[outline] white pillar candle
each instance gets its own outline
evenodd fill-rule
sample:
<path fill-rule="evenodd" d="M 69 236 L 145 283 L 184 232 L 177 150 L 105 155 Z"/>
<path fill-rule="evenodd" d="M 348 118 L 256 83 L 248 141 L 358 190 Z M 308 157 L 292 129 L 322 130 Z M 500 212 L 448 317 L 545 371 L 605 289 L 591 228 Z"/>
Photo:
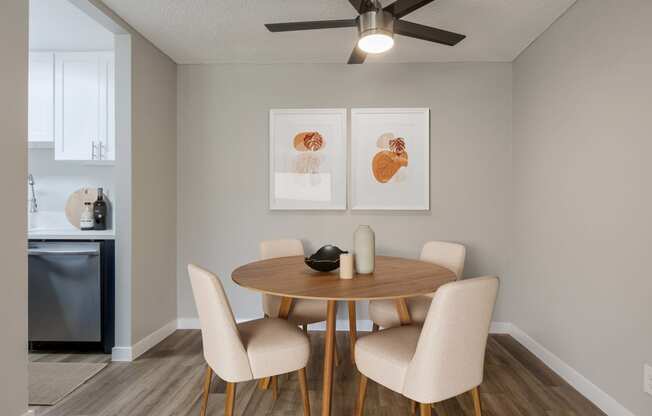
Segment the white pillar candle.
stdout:
<path fill-rule="evenodd" d="M 353 271 L 354 267 L 353 256 L 352 254 L 340 254 L 340 279 L 353 279 Z"/>

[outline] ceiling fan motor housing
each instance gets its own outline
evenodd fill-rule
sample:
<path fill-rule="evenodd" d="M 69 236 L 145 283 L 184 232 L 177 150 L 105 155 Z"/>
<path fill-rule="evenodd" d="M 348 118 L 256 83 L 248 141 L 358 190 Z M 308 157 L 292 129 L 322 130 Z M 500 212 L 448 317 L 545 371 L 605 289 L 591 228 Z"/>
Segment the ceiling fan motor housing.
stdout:
<path fill-rule="evenodd" d="M 358 28 L 360 37 L 375 34 L 384 34 L 393 37 L 394 31 L 394 16 L 390 13 L 381 9 L 379 10 L 373 10 L 360 14 L 358 18 Z"/>

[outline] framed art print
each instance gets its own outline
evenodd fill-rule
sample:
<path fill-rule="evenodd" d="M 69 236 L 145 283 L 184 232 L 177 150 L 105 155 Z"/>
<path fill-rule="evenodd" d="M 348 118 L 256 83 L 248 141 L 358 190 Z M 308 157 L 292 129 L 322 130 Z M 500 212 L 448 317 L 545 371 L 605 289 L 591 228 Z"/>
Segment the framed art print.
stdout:
<path fill-rule="evenodd" d="M 269 165 L 269 202 L 271 210 L 346 210 L 347 188 L 347 109 L 270 109 Z"/>
<path fill-rule="evenodd" d="M 352 209 L 359 210 L 430 210 L 430 168 L 429 164 L 430 154 L 429 144 L 430 140 L 429 109 L 425 108 L 366 108 L 351 110 L 351 161 Z"/>

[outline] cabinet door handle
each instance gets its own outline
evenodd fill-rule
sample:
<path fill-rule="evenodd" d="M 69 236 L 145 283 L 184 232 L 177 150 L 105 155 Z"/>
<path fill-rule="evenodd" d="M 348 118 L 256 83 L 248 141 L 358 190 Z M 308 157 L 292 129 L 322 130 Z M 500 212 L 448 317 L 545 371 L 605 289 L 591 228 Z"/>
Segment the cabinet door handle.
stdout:
<path fill-rule="evenodd" d="M 95 141 L 92 141 L 92 160 L 96 160 L 96 145 Z"/>
<path fill-rule="evenodd" d="M 78 255 L 95 256 L 100 254 L 99 249 L 89 250 L 69 250 L 71 251 L 63 250 L 59 250 L 33 249 L 28 249 L 28 256 L 35 256 L 58 255 L 68 255 L 66 256 Z"/>
<path fill-rule="evenodd" d="M 99 160 L 103 160 L 103 143 L 101 141 L 98 143 L 99 151 Z"/>

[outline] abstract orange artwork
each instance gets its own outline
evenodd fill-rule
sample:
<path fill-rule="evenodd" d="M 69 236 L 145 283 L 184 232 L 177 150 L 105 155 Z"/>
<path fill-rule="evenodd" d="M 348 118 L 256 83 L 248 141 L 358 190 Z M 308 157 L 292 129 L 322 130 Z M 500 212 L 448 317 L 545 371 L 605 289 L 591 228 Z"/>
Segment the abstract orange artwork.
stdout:
<path fill-rule="evenodd" d="M 377 147 L 384 150 L 377 152 L 372 161 L 372 172 L 377 182 L 382 183 L 386 183 L 394 178 L 397 173 L 400 169 L 408 166 L 408 155 L 406 148 L 405 139 L 401 137 L 395 137 L 393 133 L 385 133 L 378 138 L 377 143 Z"/>

